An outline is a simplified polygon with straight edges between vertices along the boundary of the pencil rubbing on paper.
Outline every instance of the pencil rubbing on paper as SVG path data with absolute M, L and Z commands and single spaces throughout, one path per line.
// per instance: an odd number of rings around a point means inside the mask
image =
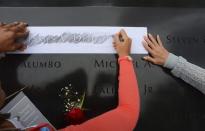
M 48 35 L 34 34 L 30 34 L 25 42 L 29 47 L 45 44 L 59 44 L 63 43 L 74 44 L 102 44 L 106 42 L 107 40 L 112 39 L 112 35 L 104 33 L 75 33 L 65 32 L 58 35 Z

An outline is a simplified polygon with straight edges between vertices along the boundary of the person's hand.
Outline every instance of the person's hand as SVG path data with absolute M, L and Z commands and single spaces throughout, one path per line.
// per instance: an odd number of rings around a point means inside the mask
M 27 47 L 24 44 L 19 42 L 18 40 L 23 38 L 27 36 L 28 35 L 27 26 L 29 24 L 22 22 L 13 22 L 15 23 L 6 24 L 2 24 L 1 22 L 0 27 L 0 53 L 14 51 L 19 50 L 23 50 Z
M 165 49 L 161 40 L 158 34 L 156 39 L 150 34 L 147 35 L 149 36 L 144 36 L 144 38 L 143 42 L 142 42 L 145 48 L 148 52 L 150 55 L 151 56 L 147 56 L 143 57 L 143 59 L 150 62 L 154 64 L 160 65 L 164 65 L 166 61 L 167 57 L 168 59 L 169 52 Z
M 120 30 L 120 32 L 114 35 L 113 42 L 113 46 L 117 52 L 119 56 L 119 57 L 128 56 L 130 54 L 131 44 L 132 42 L 131 38 L 128 37 L 125 31 L 126 30 L 121 29 L 123 30 Z

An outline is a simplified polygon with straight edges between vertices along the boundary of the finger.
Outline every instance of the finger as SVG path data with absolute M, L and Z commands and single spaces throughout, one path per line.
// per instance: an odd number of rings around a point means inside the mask
M 117 49 L 117 45 L 114 41 L 113 43 L 113 48 L 116 49 Z
M 4 26 L 5 24 L 6 23 L 0 22 L 0 26 Z
M 155 46 L 150 40 L 147 36 L 144 36 L 144 39 L 145 41 L 148 45 L 149 46 L 153 49 L 154 47 L 155 49 Z
M 147 51 L 151 54 L 153 54 L 153 51 L 152 50 L 145 41 L 142 41 L 143 45 Z
M 18 22 L 11 24 L 9 27 L 7 26 L 10 31 L 16 32 L 21 30 L 21 28 L 19 28 L 20 22 Z
M 125 30 L 123 28 L 122 30 L 121 28 L 120 33 L 123 39 L 127 39 L 128 37 L 128 36 Z
M 5 24 L 4 27 L 6 28 L 10 28 L 19 24 L 19 22 L 12 22 L 14 23 Z
M 114 39 L 113 39 L 116 44 L 120 43 L 119 34 L 120 33 L 118 33 L 114 35 Z
M 24 44 L 20 43 L 15 43 L 14 42 L 12 51 L 21 50 L 21 51 L 25 49 L 26 47 Z
M 1 27 L 3 27 L 7 24 L 5 22 L 1 22 Z
M 132 39 L 128 37 L 128 41 L 130 42 L 127 43 L 132 44 Z
M 15 26 L 19 24 L 19 22 L 14 22 L 10 24 L 11 27 Z
M 143 58 L 143 59 L 149 62 L 154 63 L 155 63 L 154 57 L 153 59 L 151 56 L 146 56 L 144 57 Z
M 17 26 L 24 28 L 25 28 L 29 25 L 28 24 L 24 22 L 19 22 L 21 23 Z
M 113 46 L 114 49 L 117 49 L 117 46 Z
M 5 24 L 3 27 L 9 31 L 13 31 L 14 32 L 13 28 L 17 26 L 19 23 L 20 22 L 12 22 L 14 23 Z
M 26 27 L 27 27 L 26 23 L 21 22 L 19 23 L 14 26 L 10 27 L 10 31 L 11 30 L 15 32 L 25 32 L 26 31 Z
M 28 36 L 29 32 L 30 31 L 27 31 L 23 32 L 19 32 L 15 34 L 16 38 L 23 38 Z
M 160 46 L 163 46 L 162 42 L 158 34 L 157 37 L 157 41 Z
M 153 45 L 156 45 L 154 46 L 158 45 L 158 44 L 155 38 L 150 34 L 148 34 L 148 38 L 152 41 Z
M 23 44 L 23 47 L 18 50 L 23 51 L 27 48 L 27 45 Z

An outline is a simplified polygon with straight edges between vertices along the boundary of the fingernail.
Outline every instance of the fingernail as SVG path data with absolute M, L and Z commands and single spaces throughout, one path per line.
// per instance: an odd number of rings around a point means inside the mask
M 123 29 L 119 30 L 122 32 L 125 30 Z
M 22 23 L 27 26 L 28 26 L 28 23 L 24 22 Z
M 19 24 L 19 22 L 15 21 L 14 24 Z
M 145 44 L 146 44 L 146 41 L 143 40 L 142 43 Z
M 146 56 L 142 58 L 145 60 L 148 58 Z

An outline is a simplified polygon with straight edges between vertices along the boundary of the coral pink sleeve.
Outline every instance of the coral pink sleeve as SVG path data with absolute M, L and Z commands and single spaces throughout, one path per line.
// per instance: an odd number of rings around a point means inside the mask
M 119 59 L 118 61 L 120 65 L 119 78 L 119 89 L 118 93 L 119 97 L 119 102 L 118 106 L 114 109 L 99 116 L 89 120 L 80 125 L 70 126 L 69 126 L 64 129 L 61 130 L 66 131 L 132 131 L 134 128 L 137 122 L 139 115 L 140 106 L 139 93 L 138 86 L 133 66 L 132 62 L 126 59 Z

